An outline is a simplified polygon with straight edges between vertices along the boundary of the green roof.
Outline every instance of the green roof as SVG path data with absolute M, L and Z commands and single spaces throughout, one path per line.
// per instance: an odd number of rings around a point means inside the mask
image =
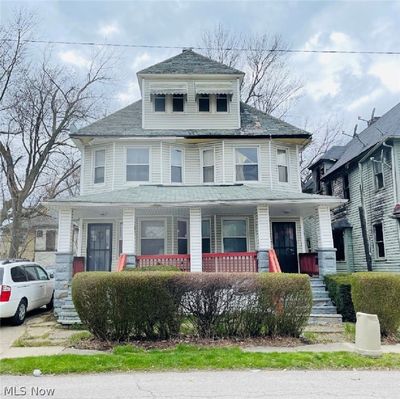
M 238 185 L 183 186 L 143 185 L 115 191 L 84 195 L 62 199 L 51 200 L 48 204 L 55 203 L 63 204 L 67 203 L 90 204 L 132 204 L 140 206 L 154 206 L 159 204 L 183 206 L 198 203 L 212 203 L 239 202 L 254 201 L 255 203 L 260 201 L 293 202 L 299 202 L 316 201 L 329 203 L 334 202 L 340 203 L 342 201 L 333 197 L 297 192 L 292 193 L 282 190 L 272 190 L 266 187 L 258 187 L 236 184 Z

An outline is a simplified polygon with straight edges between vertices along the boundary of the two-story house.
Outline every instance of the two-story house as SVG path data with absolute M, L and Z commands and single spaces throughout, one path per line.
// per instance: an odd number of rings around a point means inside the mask
M 130 267 L 152 264 L 174 264 L 188 271 L 268 271 L 268 251 L 274 247 L 284 272 L 298 272 L 298 254 L 306 251 L 303 221 L 307 215 L 317 215 L 316 234 L 319 238 L 319 263 L 322 274 L 336 271 L 331 225 L 330 209 L 339 205 L 343 200 L 302 192 L 299 168 L 299 150 L 312 139 L 309 133 L 240 102 L 240 89 L 244 73 L 189 50 L 184 50 L 180 54 L 137 73 L 142 99 L 72 134 L 71 138 L 82 153 L 80 196 L 52 201 L 50 205 L 59 209 L 59 228 L 57 266 L 59 272 L 56 296 L 63 297 L 71 273 L 71 227 L 73 222 L 79 224 L 78 256 L 85 257 L 85 271 L 114 271 L 120 254 L 127 254 Z
M 307 191 L 327 195 L 332 195 L 349 200 L 332 211 L 332 225 L 334 244 L 336 249 L 338 271 L 393 271 L 400 272 L 400 103 L 381 117 L 369 121 L 366 129 L 354 136 L 346 146 L 334 146 L 311 166 L 313 184 L 308 185 Z M 312 227 L 316 220 L 310 217 L 305 220 L 306 239 L 311 251 L 318 247 L 317 239 Z

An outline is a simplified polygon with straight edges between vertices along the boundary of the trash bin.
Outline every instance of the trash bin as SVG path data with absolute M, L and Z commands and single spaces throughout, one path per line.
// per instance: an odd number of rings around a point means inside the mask
M 356 333 L 355 344 L 357 352 L 364 355 L 376 357 L 380 356 L 382 354 L 381 345 L 380 324 L 377 315 L 358 312 L 357 311 Z

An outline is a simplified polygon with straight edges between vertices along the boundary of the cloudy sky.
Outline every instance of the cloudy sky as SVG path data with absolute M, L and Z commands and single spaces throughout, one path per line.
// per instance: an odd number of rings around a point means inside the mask
M 114 1 L 42 1 L 38 0 L 9 2 L 0 0 L 1 21 L 5 21 L 13 10 L 20 6 L 34 10 L 38 17 L 39 27 L 36 38 L 57 41 L 82 41 L 188 47 L 198 45 L 203 31 L 211 29 L 220 23 L 232 31 L 240 32 L 280 34 L 291 48 L 302 49 L 370 50 L 375 51 L 400 51 L 400 1 L 262 1 Z M 368 119 L 374 106 L 379 116 L 400 101 L 400 55 L 351 55 L 297 54 L 289 58 L 292 71 L 302 79 L 304 86 L 300 100 L 287 116 L 289 121 L 303 128 L 306 121 L 312 125 L 332 117 L 342 120 L 347 131 L 352 131 L 359 115 Z M 115 110 L 139 98 L 136 76 L 136 71 L 178 53 L 181 50 L 140 48 L 117 50 L 118 60 L 116 64 L 117 80 L 109 88 L 109 111 Z M 90 48 L 74 45 L 55 45 L 52 53 L 62 62 L 78 68 L 85 68 Z M 360 121 L 360 128 L 365 126 Z

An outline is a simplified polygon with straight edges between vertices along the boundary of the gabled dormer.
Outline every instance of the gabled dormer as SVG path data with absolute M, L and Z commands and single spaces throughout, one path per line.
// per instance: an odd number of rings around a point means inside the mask
M 189 49 L 184 49 L 180 54 L 143 70 L 137 74 L 142 97 L 142 129 L 150 129 L 220 129 L 240 129 L 241 125 L 240 110 L 240 88 L 244 73 L 238 70 L 210 59 Z

